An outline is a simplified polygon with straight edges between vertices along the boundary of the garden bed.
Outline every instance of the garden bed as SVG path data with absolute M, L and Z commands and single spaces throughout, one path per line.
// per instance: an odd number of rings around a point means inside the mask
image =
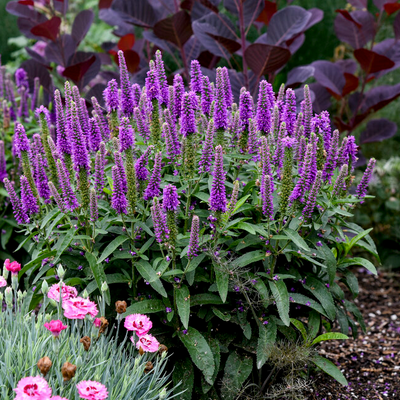
M 314 388 L 312 399 L 340 400 L 351 399 L 379 400 L 390 398 L 397 399 L 400 395 L 400 382 L 399 378 L 400 368 L 400 305 L 399 290 L 400 274 L 387 272 L 384 271 L 375 276 L 358 272 L 360 287 L 360 293 L 359 298 L 355 300 L 363 314 L 368 331 L 359 335 L 358 339 L 343 341 L 339 346 L 337 342 L 326 342 L 321 346 L 320 354 L 335 362 L 344 373 L 349 383 L 349 387 L 344 387 L 323 373 L 315 377 Z

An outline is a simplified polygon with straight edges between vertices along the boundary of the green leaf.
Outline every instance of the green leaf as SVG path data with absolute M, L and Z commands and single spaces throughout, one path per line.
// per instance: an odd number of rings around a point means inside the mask
M 306 251 L 310 251 L 310 249 L 307 244 L 304 240 L 299 234 L 299 233 L 289 228 L 287 228 L 283 230 L 283 233 L 287 236 L 299 247 Z
M 54 228 L 63 217 L 64 219 L 65 215 L 62 213 L 60 213 L 54 220 L 48 228 L 48 235 L 47 233 L 46 239 L 49 239 L 50 236 L 53 232 Z M 90 236 L 89 239 L 91 239 Z
M 322 306 L 317 301 L 299 293 L 291 293 L 291 297 L 293 298 L 294 302 L 303 305 L 307 306 L 313 309 L 319 313 L 327 317 L 328 317 L 326 312 Z
M 197 306 L 200 305 L 213 304 L 218 305 L 223 304 L 223 303 L 220 297 L 214 294 L 208 293 L 204 293 L 202 294 L 198 294 L 191 296 L 191 307 Z
M 178 360 L 174 365 L 173 377 L 174 389 L 174 395 L 180 397 L 175 397 L 184 400 L 191 400 L 194 383 L 194 370 L 193 365 L 190 359 L 187 357 L 182 360 Z
M 353 295 L 353 298 L 357 297 L 359 293 L 359 289 L 358 280 L 357 278 L 351 271 L 347 270 L 344 273 L 344 279 L 341 280 L 346 283 Z
M 340 383 L 344 386 L 345 386 L 349 385 L 346 379 L 338 368 L 330 361 L 318 355 L 314 355 L 313 359 L 312 357 L 312 362 L 320 368 L 326 373 L 331 376 Z
M 331 293 L 330 293 L 325 285 L 319 280 L 312 277 L 307 277 L 306 284 L 303 286 L 318 299 L 322 306 L 325 310 L 327 314 L 329 319 L 333 320 L 336 314 L 336 310 Z
M 254 235 L 249 234 L 245 237 L 240 239 L 239 243 L 237 244 L 236 251 L 238 251 L 250 246 L 256 245 L 262 242 L 262 241 L 258 236 L 254 236 Z
M 156 273 L 156 272 L 147 261 L 143 260 L 139 260 L 136 264 L 135 262 L 135 267 L 143 278 L 148 282 L 150 283 L 150 284 L 153 288 L 155 290 L 164 297 L 168 297 L 160 278 Z
M 109 274 L 104 277 L 106 277 L 106 281 L 108 285 L 119 283 L 129 283 L 130 279 L 123 274 L 119 273 L 114 273 L 116 274 Z M 97 289 L 97 283 L 94 279 L 85 288 L 89 295 Z M 74 285 L 81 284 L 82 283 L 78 283 Z M 69 285 L 74 286 L 72 283 Z M 71 278 L 74 279 L 78 279 L 76 278 Z
M 40 267 L 42 259 L 53 257 L 56 253 L 56 249 L 52 251 L 48 251 L 44 253 L 41 253 L 41 255 L 32 260 L 26 264 L 24 266 L 19 272 L 18 277 L 18 279 L 21 279 L 22 275 L 28 271 L 32 268 L 36 266 L 36 268 L 34 268 L 34 270 Z
M 219 371 L 221 357 L 220 352 L 220 346 L 218 340 L 211 337 L 207 337 L 206 339 L 211 349 L 213 354 L 215 367 L 214 372 L 212 379 L 212 384 L 207 383 L 203 377 L 202 381 L 202 385 L 203 393 L 207 393 L 213 386 Z
M 240 355 L 235 351 L 229 355 L 225 365 L 223 382 L 226 383 L 221 386 L 222 399 L 227 400 L 234 400 L 240 391 L 241 387 L 249 376 L 252 370 L 253 365 L 253 361 L 251 356 L 245 355 Z
M 319 313 L 314 310 L 311 310 L 309 314 L 308 325 L 308 338 L 311 339 L 315 338 L 318 333 L 320 327 L 321 317 Z
M 339 266 L 343 268 L 354 265 L 359 265 L 364 267 L 368 270 L 375 275 L 377 275 L 377 271 L 375 267 L 369 260 L 363 258 L 357 257 L 353 257 L 355 258 L 345 259 L 345 262 L 340 264 Z
M 289 296 L 286 285 L 285 285 L 284 281 L 268 281 L 271 290 L 276 303 L 276 304 L 280 318 L 285 325 L 288 326 L 290 325 L 289 312 Z
M 207 255 L 203 253 L 189 261 L 188 269 L 187 272 L 190 272 L 195 270 L 202 261 L 203 261 L 206 256 Z
M 250 196 L 251 195 L 247 195 L 243 197 L 238 200 L 234 209 L 232 213 L 232 215 L 236 214 L 236 213 L 239 209 L 246 201 Z
M 121 316 L 124 318 L 129 315 L 132 314 L 138 313 L 143 314 L 156 313 L 161 311 L 165 311 L 165 306 L 163 302 L 160 300 L 153 299 L 149 300 L 145 300 L 134 303 L 126 309 L 128 310 Z
M 258 250 L 250 252 L 249 252 L 241 256 L 233 261 L 233 264 L 236 266 L 243 267 L 256 262 L 263 260 L 265 257 L 265 252 L 263 251 Z
M 190 295 L 188 287 L 184 285 L 183 285 L 178 289 L 176 289 L 176 301 L 178 312 L 178 314 L 184 327 L 187 329 L 188 327 L 189 318 L 190 314 Z
M 366 230 L 357 234 L 356 236 L 352 238 L 348 246 L 348 251 L 351 250 L 351 249 L 358 241 L 362 239 L 370 233 L 373 229 L 374 228 L 370 228 Z
M 101 287 L 104 282 L 106 282 L 106 277 L 103 266 L 102 264 L 98 264 L 96 259 L 94 255 L 89 252 L 85 252 L 85 256 L 88 262 L 94 277 L 97 284 L 97 288 L 98 288 L 100 293 L 102 293 L 101 291 Z M 106 302 L 109 306 L 111 300 L 109 287 L 106 292 L 104 294 Z
M 290 318 L 291 323 L 299 330 L 303 338 L 304 342 L 308 341 L 307 340 L 307 333 L 304 324 L 300 321 L 293 318 Z
M 272 347 L 276 340 L 277 332 L 277 327 L 274 321 L 271 319 L 267 325 L 259 324 L 259 337 L 257 347 L 257 368 L 260 369 L 265 363 L 269 359 L 272 349 Z
M 15 251 L 14 249 L 14 253 L 21 249 L 26 243 L 30 241 L 31 238 L 38 234 L 38 233 L 39 232 L 35 231 L 32 233 L 22 241 L 16 249 Z
M 102 255 L 97 262 L 101 263 L 108 257 L 121 245 L 130 238 L 126 236 L 118 236 L 111 242 L 110 242 L 104 250 L 102 254 Z
M 60 211 L 57 207 L 53 209 L 48 213 L 46 215 L 42 221 L 40 228 L 41 229 L 43 229 L 47 224 L 56 214 L 60 213 Z
M 323 242 L 321 247 L 320 247 L 319 251 L 322 255 L 327 267 L 327 270 L 329 278 L 329 283 L 332 284 L 336 276 L 336 272 L 337 262 L 335 257 L 329 247 Z
M 232 315 L 226 312 L 225 313 L 221 312 L 218 308 L 214 307 L 212 307 L 212 310 L 215 315 L 222 320 L 226 322 L 230 320 Z
M 154 236 L 154 234 L 148 226 L 143 222 L 140 221 L 135 223 L 135 229 L 139 227 L 141 228 L 147 233 L 151 236 Z
M 179 332 L 178 335 L 179 338 L 188 351 L 191 358 L 193 362 L 202 372 L 206 381 L 211 385 L 213 384 L 212 378 L 215 370 L 215 366 L 212 352 L 207 342 L 200 332 L 193 328 L 194 327 L 189 327 L 186 334 Z
M 221 270 L 219 267 L 214 264 L 214 269 L 216 281 L 219 293 L 223 303 L 225 303 L 227 297 L 229 282 L 229 276 L 226 272 Z
M 348 336 L 338 332 L 329 332 L 320 335 L 314 339 L 311 345 L 314 345 L 320 342 L 329 340 L 348 339 Z
M 5 233 L 2 232 L 1 237 L 1 244 L 3 249 L 6 250 L 6 246 L 11 236 L 13 231 L 13 227 L 9 225 L 7 225 L 2 228 L 5 230 Z
M 194 196 L 207 203 L 209 202 L 210 195 L 208 193 L 204 192 L 197 192 Z
M 141 253 L 143 253 L 154 243 L 155 239 L 156 238 L 152 237 L 139 249 L 137 250 Z
M 62 240 L 58 248 L 55 258 L 52 262 L 54 263 L 52 264 L 56 264 L 59 258 L 66 248 L 69 247 L 70 244 L 77 230 L 74 227 L 67 231 Z
M 244 230 L 248 232 L 253 235 L 257 234 L 252 225 L 246 222 L 240 222 L 233 228 L 235 229 L 239 229 Z

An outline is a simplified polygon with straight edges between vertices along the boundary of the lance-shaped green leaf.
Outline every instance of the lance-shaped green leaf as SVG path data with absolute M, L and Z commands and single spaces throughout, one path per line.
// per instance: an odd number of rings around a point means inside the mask
M 318 337 L 315 338 L 311 344 L 314 345 L 320 342 L 329 340 L 348 339 L 348 336 L 338 332 L 329 332 L 318 336 Z
M 344 386 L 345 386 L 349 385 L 346 379 L 339 369 L 330 361 L 318 355 L 314 355 L 313 359 L 312 357 L 312 362 L 320 368 L 329 375 L 331 376 L 340 383 Z
M 269 359 L 272 349 L 272 347 L 276 340 L 277 332 L 277 327 L 274 321 L 270 320 L 267 325 L 259 324 L 259 337 L 257 347 L 257 368 L 260 369 L 265 363 Z
M 98 288 L 100 293 L 101 293 L 101 287 L 104 282 L 106 282 L 106 277 L 103 266 L 102 264 L 98 264 L 96 259 L 94 255 L 90 252 L 86 252 L 85 256 L 88 262 L 96 282 Z M 110 305 L 110 300 L 111 300 L 109 287 L 106 292 L 104 292 L 105 299 L 107 304 Z
M 175 388 L 173 393 L 178 396 L 179 399 L 184 400 L 191 400 L 194 383 L 194 370 L 193 365 L 189 357 L 187 357 L 175 363 L 174 367 L 173 376 L 173 380 Z
M 102 254 L 102 255 L 97 262 L 100 263 L 104 261 L 107 258 L 121 245 L 130 238 L 126 236 L 117 236 L 112 242 L 107 245 Z
M 283 281 L 268 281 L 273 296 L 275 300 L 279 315 L 282 321 L 286 326 L 290 326 L 289 311 L 289 296 L 286 285 Z
M 183 284 L 180 288 L 176 289 L 176 302 L 179 316 L 183 325 L 187 330 L 188 326 L 188 325 L 190 313 L 190 295 L 188 287 L 184 285 Z

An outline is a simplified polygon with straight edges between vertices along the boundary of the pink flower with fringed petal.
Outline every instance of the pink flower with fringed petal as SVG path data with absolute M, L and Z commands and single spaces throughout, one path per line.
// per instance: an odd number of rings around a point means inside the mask
M 71 286 L 66 285 L 62 282 L 62 300 L 64 301 L 73 298 L 77 297 L 78 295 L 77 289 Z M 60 289 L 59 284 L 53 284 L 50 288 L 48 294 L 48 298 L 52 299 L 58 302 L 59 302 L 60 296 Z
M 135 331 L 135 332 L 139 337 L 143 335 L 147 334 L 152 327 L 152 323 L 150 319 L 145 315 L 139 314 L 131 314 L 133 315 L 128 315 L 125 319 L 124 326 L 127 330 L 131 331 Z
M 39 376 L 34 377 L 27 377 L 22 379 L 18 382 L 17 387 L 14 391 L 16 392 L 15 400 L 49 400 L 52 394 L 52 390 L 45 379 Z
M 97 304 L 87 299 L 80 297 L 76 297 L 63 302 L 62 306 L 64 310 L 64 316 L 69 319 L 84 319 L 87 314 L 88 314 L 95 318 L 98 313 Z
M 98 382 L 94 381 L 82 381 L 76 385 L 80 397 L 87 400 L 102 400 L 107 399 L 108 395 L 108 391 L 106 387 L 102 384 Z
M 151 335 L 147 334 L 140 337 L 139 336 L 139 340 L 136 343 L 136 348 L 138 349 L 142 348 L 144 352 L 154 352 L 158 351 L 160 343 L 158 342 L 156 338 Z M 130 340 L 134 343 L 134 339 L 132 336 Z

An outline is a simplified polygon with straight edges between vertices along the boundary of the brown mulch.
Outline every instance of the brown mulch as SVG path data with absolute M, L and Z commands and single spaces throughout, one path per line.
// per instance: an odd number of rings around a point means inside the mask
M 325 342 L 319 350 L 320 354 L 335 363 L 342 371 L 349 383 L 347 387 L 342 386 L 327 375 L 321 374 L 314 376 L 313 393 L 309 395 L 309 400 L 343 400 L 350 399 L 369 400 L 400 399 L 400 273 L 379 272 L 379 276 L 374 276 L 362 269 L 355 271 L 359 277 L 360 292 L 359 296 L 355 301 L 364 317 L 367 330 L 365 334 L 361 332 L 356 340 L 351 339 L 343 341 L 338 345 L 338 341 Z

